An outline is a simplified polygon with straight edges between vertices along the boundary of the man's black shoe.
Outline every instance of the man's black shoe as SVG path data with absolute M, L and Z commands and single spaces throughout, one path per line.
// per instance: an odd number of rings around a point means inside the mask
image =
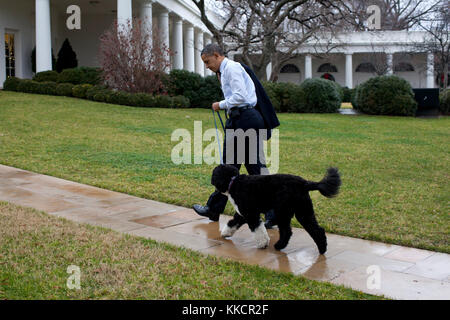
M 277 225 L 275 221 L 273 220 L 267 220 L 265 223 L 266 230 L 267 229 L 271 229 L 275 226 Z
M 219 221 L 220 213 L 217 213 L 211 212 L 208 206 L 204 206 L 197 204 L 196 203 L 193 207 L 194 211 L 198 214 L 202 216 L 207 217 L 211 220 L 214 221 Z

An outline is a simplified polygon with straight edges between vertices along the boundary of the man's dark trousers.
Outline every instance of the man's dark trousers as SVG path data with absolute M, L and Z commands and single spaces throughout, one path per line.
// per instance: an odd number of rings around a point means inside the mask
M 256 142 L 258 146 L 250 146 L 250 139 L 246 138 L 245 141 L 245 155 L 239 155 L 245 159 L 244 164 L 250 176 L 251 175 L 257 175 L 261 174 L 261 168 L 265 168 L 265 159 L 260 159 L 260 148 L 264 145 L 260 142 L 259 129 L 265 129 L 265 123 L 259 111 L 254 108 L 249 109 L 239 109 L 239 115 L 229 117 L 226 122 L 225 129 L 242 129 L 244 132 L 249 129 L 254 129 L 257 136 Z M 217 191 L 215 191 L 209 198 L 207 204 L 211 212 L 218 213 L 222 213 L 225 209 L 228 197 Z M 233 165 L 239 170 L 242 164 L 239 160 L 238 153 L 238 140 L 235 136 L 233 151 L 234 155 L 232 162 L 227 162 L 227 146 L 226 142 L 233 137 L 227 136 L 225 131 L 225 136 L 223 150 L 223 163 Z M 266 219 L 272 219 L 274 214 L 270 211 L 266 215 Z M 256 156 L 254 153 L 256 150 Z

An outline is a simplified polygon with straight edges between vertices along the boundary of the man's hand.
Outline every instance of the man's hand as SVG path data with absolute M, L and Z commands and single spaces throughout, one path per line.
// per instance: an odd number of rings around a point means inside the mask
M 215 111 L 219 111 L 220 109 L 219 102 L 214 102 L 212 105 L 212 109 Z

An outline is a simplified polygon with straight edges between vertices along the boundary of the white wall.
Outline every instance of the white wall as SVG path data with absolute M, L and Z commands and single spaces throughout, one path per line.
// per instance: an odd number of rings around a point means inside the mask
M 71 45 L 77 56 L 78 62 L 78 66 L 90 66 L 92 67 L 99 66 L 98 55 L 99 45 L 100 43 L 99 38 L 112 24 L 116 16 L 113 12 L 108 14 L 82 14 L 81 26 L 81 30 L 70 30 L 65 27 L 67 17 L 66 19 L 64 16 L 63 28 L 61 36 L 62 36 L 62 41 L 66 38 L 68 38 Z M 59 51 L 60 46 L 58 48 Z
M 5 49 L 4 45 L 5 39 L 5 32 L 9 32 L 14 33 L 16 49 L 15 53 L 16 57 L 16 76 L 23 78 L 31 78 L 31 53 L 34 45 L 34 1 L 28 1 L 18 0 L 14 1 L 6 0 L 0 0 L 0 70 L 0 87 L 3 87 L 3 83 L 6 77 L 5 64 Z M 33 17 L 33 22 L 29 21 Z

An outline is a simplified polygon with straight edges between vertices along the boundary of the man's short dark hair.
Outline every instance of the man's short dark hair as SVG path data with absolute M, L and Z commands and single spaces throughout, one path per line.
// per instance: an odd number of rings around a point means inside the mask
M 201 55 L 211 56 L 215 54 L 213 53 L 217 53 L 221 56 L 224 56 L 224 52 L 222 48 L 217 44 L 213 43 L 209 43 L 211 44 L 206 45 L 201 52 Z

